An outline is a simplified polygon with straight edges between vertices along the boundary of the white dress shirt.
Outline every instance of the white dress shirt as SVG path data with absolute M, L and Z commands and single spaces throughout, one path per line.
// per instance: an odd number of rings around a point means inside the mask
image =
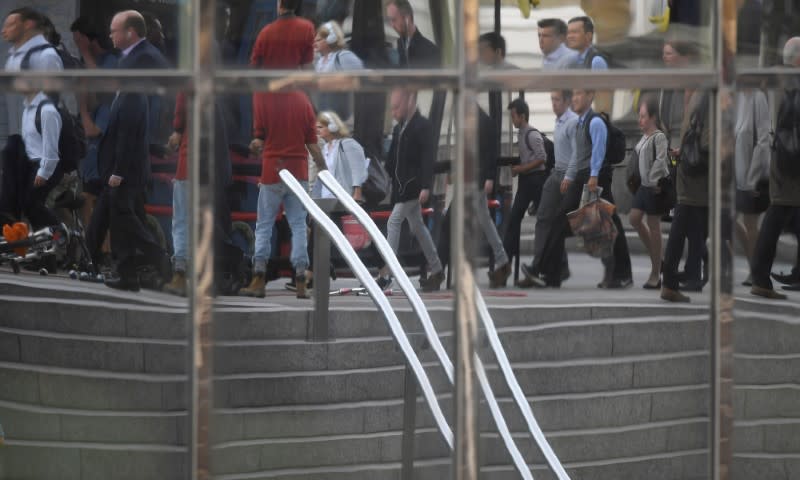
M 23 108 L 23 96 L 16 93 L 8 93 L 5 98 L 7 118 L 6 131 L 0 131 L 0 146 L 6 136 L 21 133 L 21 120 Z M 46 48 L 31 54 L 29 69 L 35 71 L 59 71 L 63 69 L 61 58 L 53 48 Z M 5 66 L 5 71 L 19 71 L 25 54 L 32 48 L 48 43 L 41 34 L 33 37 L 19 47 L 13 47 L 9 49 L 8 56 Z
M 30 161 L 39 163 L 39 168 L 37 172 L 37 176 L 47 179 L 53 174 L 59 161 L 58 143 L 62 125 L 60 114 L 52 103 L 45 104 L 41 111 L 41 135 L 37 130 L 35 121 L 37 110 L 41 102 L 49 100 L 44 93 L 40 92 L 30 101 L 26 99 L 23 104 L 22 125 L 22 138 L 24 142 L 27 155 Z

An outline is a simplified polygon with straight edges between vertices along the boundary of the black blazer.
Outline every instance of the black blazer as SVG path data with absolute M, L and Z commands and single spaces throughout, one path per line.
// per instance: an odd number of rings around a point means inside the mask
M 112 104 L 107 130 L 101 140 L 98 150 L 98 168 L 104 185 L 112 174 L 123 177 L 123 184 L 134 186 L 145 186 L 150 173 L 148 140 L 149 116 L 149 100 L 145 94 L 120 92 Z M 120 59 L 118 69 L 157 69 L 168 68 L 168 63 L 159 50 L 146 40 L 142 40 L 126 57 Z
M 386 165 L 388 174 L 392 179 L 392 203 L 404 202 L 418 198 L 422 189 L 430 189 L 433 182 L 434 170 L 437 154 L 436 136 L 431 122 L 420 114 L 418 110 L 412 115 L 404 131 L 401 124 L 396 125 L 393 131 L 392 141 Z
M 441 54 L 439 48 L 432 42 L 426 38 L 417 29 L 413 36 L 408 40 L 401 38 L 397 40 L 397 49 L 399 56 L 401 66 L 411 68 L 441 68 Z M 408 48 L 408 52 L 406 55 L 406 42 L 409 42 Z
M 148 123 L 148 105 L 146 96 L 138 93 L 120 93 L 112 104 L 109 121 L 106 132 L 101 139 L 98 149 L 98 167 L 103 184 L 107 184 L 109 177 L 113 175 L 123 177 L 123 184 L 133 186 L 144 186 L 148 180 L 150 168 L 149 163 L 149 151 L 147 139 Z

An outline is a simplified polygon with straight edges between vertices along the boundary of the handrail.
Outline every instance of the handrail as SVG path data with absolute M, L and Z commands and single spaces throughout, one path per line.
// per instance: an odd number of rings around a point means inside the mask
M 321 171 L 317 177 L 334 195 L 345 208 L 352 213 L 367 231 L 406 295 L 424 328 L 428 340 L 445 370 L 448 371 L 451 384 L 455 383 L 452 376 L 452 363 L 444 348 L 421 298 L 408 277 L 386 239 L 369 216 L 344 189 L 328 171 Z M 513 438 L 490 385 L 482 362 L 476 353 L 475 358 L 477 376 L 482 390 L 486 398 L 493 418 L 506 447 L 520 475 L 526 480 L 533 480 L 533 476 Z
M 413 309 L 419 318 L 429 342 L 452 385 L 454 382 L 454 370 L 453 365 L 441 341 L 424 304 L 410 280 L 392 251 L 388 241 L 371 218 L 344 189 L 329 171 L 318 172 L 318 178 L 339 201 L 359 222 L 366 230 L 397 280 L 400 287 L 406 295 Z
M 501 342 L 493 321 L 480 291 L 476 288 L 475 294 L 478 313 L 484 326 L 490 344 L 497 358 L 499 366 L 517 404 L 528 426 L 529 431 L 543 454 L 548 464 L 559 480 L 570 480 L 568 475 L 546 439 L 544 434 L 534 416 L 531 408 L 517 380 Z
M 289 171 L 284 169 L 279 172 L 281 179 L 301 202 L 312 217 L 325 231 L 331 240 L 341 253 L 356 276 L 367 289 L 373 301 L 386 319 L 392 333 L 400 347 L 415 375 L 441 434 L 451 450 L 453 449 L 453 435 L 452 430 L 447 422 L 436 397 L 431 383 L 419 359 L 415 353 L 399 321 L 386 296 L 377 284 L 346 238 L 331 219 L 316 205 L 307 192 Z

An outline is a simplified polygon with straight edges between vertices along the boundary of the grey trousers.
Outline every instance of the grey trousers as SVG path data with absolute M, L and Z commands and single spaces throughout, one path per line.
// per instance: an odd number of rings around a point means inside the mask
M 443 268 L 438 256 L 435 245 L 429 232 L 423 221 L 421 209 L 421 206 L 418 200 L 411 200 L 406 202 L 394 204 L 392 211 L 387 223 L 387 239 L 393 251 L 397 254 L 399 247 L 401 230 L 403 221 L 407 220 L 411 231 L 417 240 L 421 247 L 432 274 L 441 272 Z
M 481 191 L 475 198 L 475 211 L 477 216 L 477 220 L 480 228 L 485 235 L 488 243 L 493 253 L 494 258 L 495 268 L 500 268 L 507 264 L 509 260 L 504 247 L 503 242 L 498 232 L 496 225 L 489 212 L 486 201 L 486 196 Z
M 560 186 L 565 174 L 557 171 L 553 171 L 546 181 L 543 187 L 540 203 L 537 212 L 537 217 L 535 226 L 534 249 L 534 260 L 538 259 L 542 254 L 546 240 L 558 216 L 560 207 L 563 197 L 560 191 Z

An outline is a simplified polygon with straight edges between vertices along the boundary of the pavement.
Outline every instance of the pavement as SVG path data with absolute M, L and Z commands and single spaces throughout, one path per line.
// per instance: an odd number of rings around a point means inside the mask
M 655 306 L 672 305 L 660 299 L 658 291 L 644 290 L 642 286 L 649 273 L 649 259 L 642 255 L 632 255 L 634 286 L 624 290 L 602 290 L 595 287 L 602 274 L 602 266 L 599 260 L 582 253 L 570 253 L 571 278 L 558 289 L 522 289 L 514 287 L 492 290 L 488 288 L 488 280 L 485 267 L 476 271 L 476 280 L 489 307 L 521 307 L 555 305 L 651 305 Z M 72 280 L 63 274 L 42 276 L 30 271 L 15 275 L 6 267 L 0 267 L 0 306 L 4 298 L 9 299 L 20 296 L 47 299 L 64 299 L 74 303 L 103 301 L 113 305 L 134 305 L 183 310 L 189 306 L 186 299 L 154 291 L 143 290 L 138 293 L 115 291 L 103 285 Z M 242 297 L 218 297 L 215 301 L 216 307 L 262 311 L 289 310 L 313 310 L 314 302 L 310 299 L 296 299 L 293 292 L 286 290 L 284 286 L 288 279 L 281 279 L 268 283 L 265 299 L 254 299 Z M 346 295 L 330 297 L 330 309 L 371 308 L 372 302 L 369 296 Z M 452 308 L 454 296 L 453 291 L 443 290 L 438 292 L 422 293 L 421 297 L 429 309 L 448 310 Z M 736 298 L 750 302 L 757 299 L 740 282 L 747 276 L 748 268 L 743 258 L 737 257 L 736 262 L 734 294 Z M 390 302 L 397 310 L 407 310 L 410 304 L 395 281 Z M 710 287 L 706 286 L 702 293 L 689 293 L 693 305 L 710 305 Z M 331 289 L 359 287 L 359 282 L 353 278 L 339 278 L 331 283 Z M 800 306 L 800 292 L 788 292 L 788 302 Z M 791 264 L 777 262 L 772 271 L 790 271 Z M 417 287 L 419 279 L 411 277 L 412 283 Z M 522 260 L 528 262 L 530 257 Z

